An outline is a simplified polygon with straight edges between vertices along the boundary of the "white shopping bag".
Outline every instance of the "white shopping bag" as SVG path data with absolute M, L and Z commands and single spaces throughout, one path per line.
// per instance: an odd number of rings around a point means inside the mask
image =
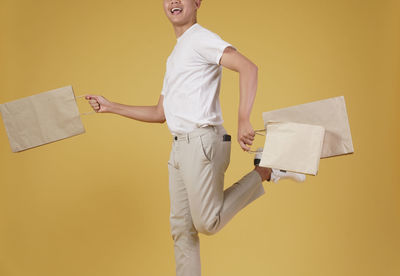
M 325 131 L 324 127 L 320 126 L 306 124 L 302 124 L 290 122 L 268 122 L 266 126 L 266 139 L 262 156 L 260 166 L 302 173 L 306 174 L 317 175 L 319 164 L 324 139 Z
M 78 109 L 73 91 L 72 86 L 67 86 L 5 103 L 0 105 L 0 109 L 7 133 L 12 151 L 17 152 L 76 135 L 84 133 L 85 130 L 80 118 L 80 114 Z
M 275 110 L 263 113 L 263 119 L 265 126 L 271 121 L 284 122 L 290 122 L 314 125 L 318 125 L 325 128 L 325 134 L 321 157 L 321 158 L 335 156 L 354 152 L 352 140 L 344 96 L 332 98 Z

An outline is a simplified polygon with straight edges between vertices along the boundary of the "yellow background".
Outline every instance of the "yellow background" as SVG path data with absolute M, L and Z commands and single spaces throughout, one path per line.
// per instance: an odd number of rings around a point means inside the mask
M 203 275 L 258 275 L 291 276 L 400 275 L 400 191 L 399 184 L 400 146 L 399 107 L 400 93 L 400 0 L 304 0 L 210 1 L 204 1 L 198 15 L 199 23 L 233 44 L 259 66 L 259 89 L 252 115 L 253 127 L 262 128 L 261 112 L 341 95 L 345 96 L 356 154 L 321 160 L 318 177 L 310 177 L 302 184 L 286 181 L 277 184 L 265 183 L 267 194 L 241 212 L 216 236 L 201 236 Z M 169 233 L 169 204 L 167 168 L 171 139 L 166 125 L 141 123 L 111 114 L 94 114 L 82 118 L 87 132 L 82 135 L 19 153 L 11 153 L 3 123 L 0 127 L 0 276 L 83 276 L 174 275 L 173 243 Z M 163 13 L 161 1 L 95 0 L 0 0 L 0 103 L 72 84 L 76 95 L 88 93 L 100 94 L 113 101 L 135 105 L 151 105 L 156 103 L 161 91 L 166 59 L 176 42 L 172 28 Z M 221 96 L 225 127 L 236 137 L 238 94 L 238 75 L 224 69 Z M 226 178 L 228 186 L 252 168 L 252 157 L 241 150 L 235 141 L 232 147 L 232 160 Z M 81 112 L 91 111 L 89 105 L 81 99 L 79 105 Z M 264 143 L 259 137 L 256 147 Z

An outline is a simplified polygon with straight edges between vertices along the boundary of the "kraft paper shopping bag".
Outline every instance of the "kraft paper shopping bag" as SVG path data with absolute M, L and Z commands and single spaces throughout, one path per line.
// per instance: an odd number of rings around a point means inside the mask
M 325 131 L 323 127 L 319 126 L 289 122 L 268 122 L 266 126 L 266 138 L 260 166 L 307 174 L 316 175 L 318 171 L 319 163 L 324 139 Z
M 84 133 L 85 130 L 80 118 L 80 114 L 76 102 L 72 86 L 64 87 L 23 98 L 0 105 L 0 109 L 12 151 L 17 152 L 80 134 Z
M 265 126 L 270 121 L 287 122 L 291 122 L 323 126 L 325 129 L 325 134 L 321 157 L 322 158 L 346 154 L 355 152 L 354 151 L 345 102 L 344 96 L 331 98 L 276 110 L 262 113 Z

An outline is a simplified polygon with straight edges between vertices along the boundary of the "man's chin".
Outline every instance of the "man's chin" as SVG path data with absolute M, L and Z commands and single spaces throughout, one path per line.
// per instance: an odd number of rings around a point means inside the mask
M 169 20 L 173 26 L 181 26 L 185 25 L 189 23 L 189 20 L 186 20 L 183 18 L 172 17 L 174 18 L 169 18 Z

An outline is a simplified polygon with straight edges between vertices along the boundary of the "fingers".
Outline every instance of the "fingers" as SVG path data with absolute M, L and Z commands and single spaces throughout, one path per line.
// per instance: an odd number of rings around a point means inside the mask
M 255 138 L 255 133 L 251 126 L 250 127 L 242 129 L 239 129 L 238 137 L 238 141 L 241 147 L 244 151 L 248 151 L 250 150 L 250 146 L 252 145 Z
M 246 145 L 243 141 L 239 140 L 239 143 L 241 147 L 244 151 L 249 151 L 250 149 L 250 147 L 246 146 Z
M 248 139 L 252 141 L 255 139 L 255 133 L 252 129 L 247 131 L 243 133 L 242 133 L 241 137 Z
M 250 141 L 254 141 L 255 137 L 256 136 L 248 135 L 242 135 L 241 139 L 245 139 Z
M 249 149 L 250 148 L 245 145 L 249 145 L 251 146 L 252 145 L 255 138 L 255 135 L 254 135 L 250 133 L 246 134 L 243 134 L 240 138 L 239 136 L 239 141 L 244 144 L 246 147 L 247 148 Z
M 241 147 L 244 151 L 249 151 L 250 147 L 253 143 L 256 134 L 249 120 L 239 120 L 238 133 L 238 141 Z
M 248 151 L 250 150 L 250 146 L 253 144 L 254 138 L 253 136 L 249 135 L 244 135 L 240 137 L 239 137 L 238 141 L 241 147 L 244 151 Z
M 100 105 L 98 103 L 94 103 L 90 105 L 92 106 L 92 108 L 96 111 L 100 109 Z
M 86 95 L 85 98 L 91 106 L 93 110 L 97 112 L 99 111 L 101 107 L 99 102 L 97 96 L 93 95 Z
M 247 134 L 249 136 L 254 138 L 256 134 L 254 130 L 252 129 L 251 128 Z
M 238 141 L 242 149 L 246 151 L 250 150 L 250 147 L 253 143 L 253 141 L 249 139 L 243 137 L 240 139 L 238 139 Z
M 242 142 L 244 142 L 244 144 L 248 145 L 252 145 L 253 143 L 254 138 L 253 140 L 249 139 L 248 139 L 244 137 L 244 138 L 241 139 Z

